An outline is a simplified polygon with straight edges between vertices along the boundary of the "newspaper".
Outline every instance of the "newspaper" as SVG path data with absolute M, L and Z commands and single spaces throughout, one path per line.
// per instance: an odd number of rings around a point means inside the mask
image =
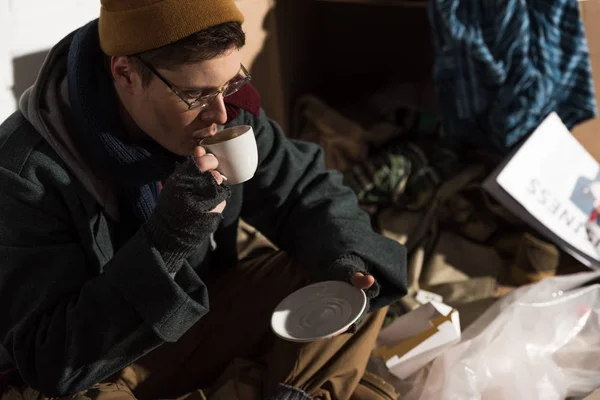
M 569 131 L 556 113 L 551 113 L 518 149 L 511 154 L 485 181 L 483 187 L 499 202 L 565 251 L 571 254 L 589 267 L 600 268 L 600 166 Z

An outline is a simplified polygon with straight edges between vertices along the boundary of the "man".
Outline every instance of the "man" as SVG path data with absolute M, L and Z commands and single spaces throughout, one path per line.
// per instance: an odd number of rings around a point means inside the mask
M 100 17 L 64 38 L 50 52 L 33 87 L 21 98 L 20 109 L 0 127 L 0 329 L 0 369 L 10 383 L 2 399 L 60 396 L 68 398 L 167 398 L 205 396 L 233 398 L 227 387 L 247 398 L 350 398 L 358 387 L 387 305 L 405 294 L 405 248 L 374 233 L 350 190 L 342 186 L 339 173 L 324 170 L 321 151 L 314 145 L 289 140 L 262 111 L 239 52 L 245 40 L 241 25 L 243 18 L 232 0 L 103 0 Z M 270 314 L 281 299 L 307 283 L 326 280 L 345 280 L 366 291 L 370 299 L 370 314 L 350 333 L 307 344 L 295 344 L 275 339 L 270 332 Z M 227 186 L 217 171 L 218 160 L 196 144 L 201 138 L 215 134 L 219 125 L 252 125 L 258 143 L 259 165 L 254 177 L 244 184 Z M 265 234 L 281 251 L 265 251 L 238 262 L 236 250 L 236 234 L 240 217 Z

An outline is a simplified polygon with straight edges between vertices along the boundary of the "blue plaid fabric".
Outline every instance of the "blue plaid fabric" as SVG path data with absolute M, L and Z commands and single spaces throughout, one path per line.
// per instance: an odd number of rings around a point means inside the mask
M 597 112 L 587 43 L 576 0 L 430 0 L 429 15 L 435 48 L 434 80 L 438 91 L 444 119 L 443 127 L 445 135 L 453 136 L 470 145 L 504 154 L 522 138 L 532 132 L 550 112 L 555 111 L 569 129 L 582 122 L 595 116 Z

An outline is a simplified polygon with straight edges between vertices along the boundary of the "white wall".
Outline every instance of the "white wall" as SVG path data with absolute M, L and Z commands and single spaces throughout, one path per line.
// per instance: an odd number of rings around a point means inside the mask
M 60 39 L 73 30 L 98 16 L 100 6 L 97 0 L 0 0 L 0 122 L 16 110 L 16 101 L 13 87 L 17 82 L 17 89 L 26 86 L 34 81 L 38 70 L 40 57 L 34 58 L 28 63 L 21 57 L 49 50 Z M 15 58 L 21 60 L 19 71 L 14 71 L 13 66 Z M 21 81 L 15 82 L 15 73 Z
M 35 80 L 45 52 L 63 37 L 70 32 L 98 16 L 100 7 L 100 0 L 0 0 L 0 122 L 16 110 L 18 95 Z M 263 50 L 263 44 L 269 34 L 271 38 L 266 59 L 261 60 L 261 69 L 267 69 L 269 78 L 256 81 L 263 98 L 263 105 L 272 116 L 281 122 L 282 112 L 277 108 L 281 103 L 281 94 L 278 90 L 280 86 L 279 66 L 276 50 L 274 18 L 264 19 L 274 4 L 274 0 L 236 0 L 246 19 L 244 29 L 247 35 L 247 44 L 243 51 L 245 64 L 251 69 L 255 59 Z M 267 20 L 268 32 L 263 27 Z

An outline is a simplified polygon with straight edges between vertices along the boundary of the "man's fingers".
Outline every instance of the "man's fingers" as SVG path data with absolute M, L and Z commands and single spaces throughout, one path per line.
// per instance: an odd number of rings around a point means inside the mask
M 223 201 L 212 210 L 211 211 L 211 212 L 222 213 L 225 208 L 226 204 L 226 201 Z
M 212 171 L 217 169 L 218 165 L 219 165 L 218 160 L 215 156 L 209 153 L 199 157 L 198 158 L 194 157 L 195 162 L 201 172 Z
M 206 150 L 201 146 L 196 146 L 194 150 L 194 155 L 193 153 L 194 158 L 199 158 L 205 155 L 206 154 Z
M 205 149 L 201 146 L 197 146 L 194 150 L 193 158 L 195 163 L 202 173 L 210 171 L 213 176 L 215 180 L 220 186 L 223 182 L 227 179 L 216 170 L 218 166 L 218 159 L 212 153 L 207 153 Z
M 222 184 L 224 180 L 223 175 L 221 175 L 218 171 L 214 170 L 210 172 L 213 176 L 216 182 L 220 185 Z
M 351 283 L 357 288 L 365 290 L 369 288 L 374 284 L 375 280 L 373 276 L 371 275 L 365 275 L 361 273 L 357 273 L 351 277 Z

